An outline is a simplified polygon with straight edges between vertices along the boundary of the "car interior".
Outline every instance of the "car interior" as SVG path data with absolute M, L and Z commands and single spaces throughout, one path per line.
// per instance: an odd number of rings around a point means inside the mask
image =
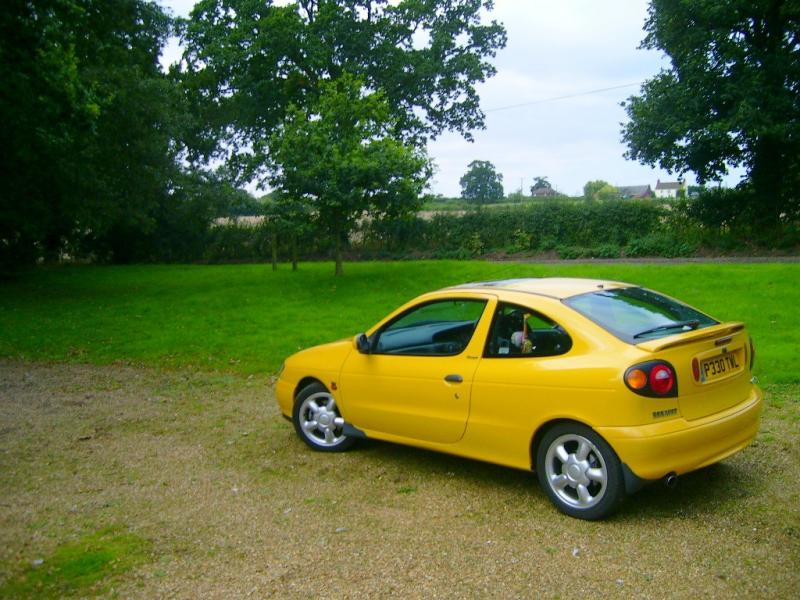
M 572 340 L 562 327 L 549 319 L 529 309 L 501 304 L 497 310 L 490 334 L 486 352 L 486 357 L 530 357 L 555 356 L 568 352 L 572 345 Z

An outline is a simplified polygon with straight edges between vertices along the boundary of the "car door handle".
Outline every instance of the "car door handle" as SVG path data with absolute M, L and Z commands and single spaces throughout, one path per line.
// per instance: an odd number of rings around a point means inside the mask
M 448 382 L 451 383 L 461 383 L 463 382 L 463 378 L 461 375 L 455 374 L 447 374 L 444 379 Z

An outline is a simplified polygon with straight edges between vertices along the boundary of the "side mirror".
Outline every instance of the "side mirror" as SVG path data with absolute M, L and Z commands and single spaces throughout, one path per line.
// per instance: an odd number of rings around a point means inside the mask
M 354 340 L 354 344 L 359 353 L 366 354 L 370 354 L 370 346 L 371 346 L 369 338 L 363 333 L 362 333 L 355 336 Z

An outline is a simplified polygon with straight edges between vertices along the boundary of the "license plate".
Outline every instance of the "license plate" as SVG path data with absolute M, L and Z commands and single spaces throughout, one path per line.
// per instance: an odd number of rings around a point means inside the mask
M 718 379 L 737 372 L 741 370 L 743 362 L 741 350 L 722 354 L 706 360 L 702 361 L 700 365 L 700 373 L 702 382 Z

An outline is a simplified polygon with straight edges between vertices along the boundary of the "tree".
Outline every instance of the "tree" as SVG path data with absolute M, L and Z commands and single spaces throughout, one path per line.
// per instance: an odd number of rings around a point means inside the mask
M 623 139 L 629 146 L 626 157 L 682 174 L 692 170 L 700 183 L 721 178 L 730 166 L 745 166 L 749 184 L 759 204 L 751 216 L 767 227 L 776 224 L 783 215 L 796 216 L 800 209 L 797 190 L 800 159 L 800 4 L 790 0 L 725 0 L 714 2 L 688 2 L 681 0 L 651 0 L 642 48 L 665 51 L 671 61 L 671 66 L 643 84 L 641 95 L 630 97 L 624 105 L 631 120 L 622 129 Z
M 469 164 L 467 172 L 460 178 L 461 196 L 464 200 L 480 205 L 486 203 L 496 202 L 503 198 L 504 194 L 502 182 L 502 174 L 497 173 L 493 164 L 488 161 L 475 160 Z
M 496 72 L 487 60 L 506 44 L 505 30 L 498 23 L 481 24 L 481 12 L 492 8 L 492 0 L 405 0 L 390 3 L 385 0 L 302 0 L 279 6 L 271 0 L 203 0 L 196 5 L 183 29 L 185 71 L 181 80 L 198 118 L 192 135 L 188 138 L 195 160 L 224 159 L 240 181 L 264 180 L 269 172 L 269 137 L 283 122 L 289 106 L 312 113 L 326 82 L 338 80 L 345 72 L 357 78 L 370 91 L 381 90 L 392 116 L 394 137 L 417 144 L 446 130 L 456 130 L 471 140 L 470 131 L 485 126 L 475 86 Z
M 365 92 L 363 81 L 346 73 L 335 80 L 320 83 L 320 97 L 307 109 L 292 104 L 288 109 L 286 120 L 269 138 L 271 185 L 282 191 L 279 199 L 302 199 L 311 207 L 318 226 L 332 237 L 335 249 L 335 275 L 342 275 L 342 246 L 357 219 L 367 214 L 380 218 L 398 218 L 418 208 L 421 194 L 430 176 L 430 164 L 424 153 L 412 145 L 399 141 L 393 136 L 397 123 L 383 91 Z
M 140 0 L 8 0 L 0 13 L 0 119 L 3 123 L 4 142 L 0 151 L 0 259 L 8 263 L 89 251 L 122 259 L 143 232 L 153 232 L 157 216 L 181 194 L 172 193 L 185 184 L 175 160 L 180 101 L 172 81 L 162 72 L 157 58 L 171 30 L 171 21 L 157 4 Z
M 616 187 L 603 180 L 594 180 L 586 183 L 583 188 L 584 196 L 587 200 L 605 200 L 617 198 L 619 197 L 619 193 Z
M 530 189 L 533 194 L 536 190 L 545 189 L 552 189 L 552 185 L 550 183 L 547 179 L 547 177 L 540 177 L 536 176 L 538 177 L 534 177 L 534 182 Z
M 281 191 L 276 191 L 264 197 L 263 211 L 270 232 L 271 240 L 272 270 L 277 271 L 277 249 L 279 237 L 288 238 L 291 256 L 292 270 L 298 271 L 298 239 L 306 233 L 313 231 L 311 208 L 301 200 L 283 196 Z

